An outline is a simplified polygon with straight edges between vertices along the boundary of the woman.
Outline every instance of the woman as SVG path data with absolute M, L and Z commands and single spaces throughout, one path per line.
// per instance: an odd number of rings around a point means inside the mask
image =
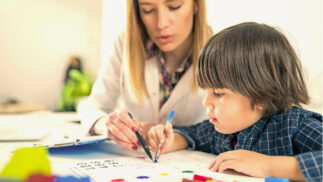
M 127 0 L 127 28 L 125 33 L 121 34 L 115 42 L 113 51 L 107 64 L 101 67 L 89 99 L 89 109 L 81 114 L 83 127 L 91 134 L 106 134 L 117 143 L 130 150 L 137 150 L 138 139 L 134 132 L 138 126 L 145 137 L 147 129 L 151 126 L 166 121 L 169 110 L 175 110 L 174 125 L 189 125 L 208 118 L 202 106 L 202 100 L 205 94 L 202 90 L 198 89 L 195 74 L 199 51 L 210 36 L 211 32 L 206 22 L 205 0 Z M 132 114 L 135 120 L 129 117 L 128 112 Z M 114 111 L 117 107 L 122 109 L 118 111 Z

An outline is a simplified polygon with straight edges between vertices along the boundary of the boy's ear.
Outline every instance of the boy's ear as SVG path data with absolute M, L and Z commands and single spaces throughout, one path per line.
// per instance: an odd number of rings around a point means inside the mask
M 265 107 L 264 104 L 256 104 L 255 106 L 256 110 L 261 111 L 261 112 L 264 111 Z

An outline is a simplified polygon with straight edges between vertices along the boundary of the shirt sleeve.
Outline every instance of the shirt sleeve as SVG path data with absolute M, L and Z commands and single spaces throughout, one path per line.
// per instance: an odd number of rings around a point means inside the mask
M 174 132 L 181 134 L 186 140 L 188 144 L 188 148 L 186 149 L 193 150 L 197 150 L 210 153 L 211 152 L 210 148 L 211 144 L 211 140 L 213 133 L 214 129 L 213 125 L 208 121 L 210 120 L 205 120 L 202 122 L 194 125 L 186 126 L 174 126 Z
M 322 149 L 322 117 L 318 118 L 308 118 L 298 127 L 298 131 L 295 134 L 293 138 L 293 148 L 298 155 L 296 155 L 296 158 L 303 174 L 307 181 L 322 181 L 322 154 L 323 156 Z
M 309 152 L 297 155 L 296 158 L 304 176 L 306 180 L 306 181 L 321 182 L 322 180 L 322 151 L 317 151 L 313 152 Z

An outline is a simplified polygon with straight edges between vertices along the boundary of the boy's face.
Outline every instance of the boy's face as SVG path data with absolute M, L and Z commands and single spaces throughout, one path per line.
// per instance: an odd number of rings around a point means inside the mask
M 210 88 L 206 90 L 207 94 L 203 102 L 204 105 L 207 109 L 207 111 L 210 121 L 214 126 L 216 131 L 225 134 L 231 134 L 245 129 L 257 122 L 263 115 L 263 107 L 255 104 L 253 109 L 249 98 L 231 90 L 227 89 L 216 89 Z

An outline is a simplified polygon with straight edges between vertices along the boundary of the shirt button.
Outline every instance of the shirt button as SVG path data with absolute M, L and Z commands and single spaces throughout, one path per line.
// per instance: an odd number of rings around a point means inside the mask
M 153 92 L 152 95 L 155 96 L 156 96 L 156 92 Z

